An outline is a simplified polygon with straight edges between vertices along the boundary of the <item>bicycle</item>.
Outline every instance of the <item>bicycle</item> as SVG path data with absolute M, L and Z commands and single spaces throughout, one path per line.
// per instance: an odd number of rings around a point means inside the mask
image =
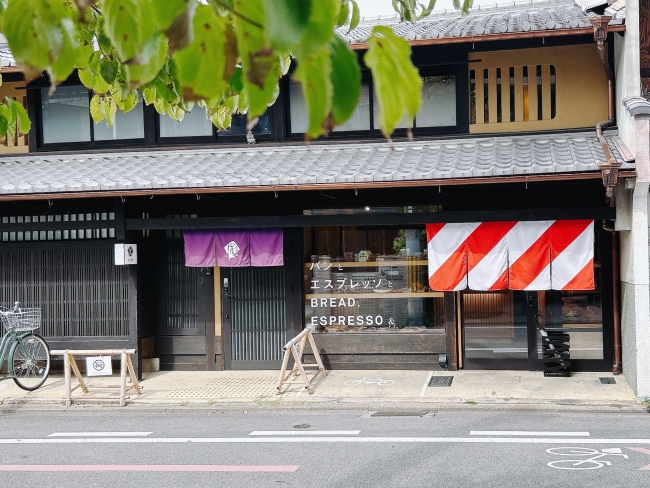
M 6 356 L 8 365 L 8 375 L 0 379 L 12 378 L 18 387 L 24 390 L 33 391 L 40 387 L 47 379 L 50 368 L 50 353 L 48 345 L 41 336 L 34 334 L 34 330 L 39 328 L 41 323 L 41 308 L 19 308 L 19 302 L 15 302 L 12 310 L 0 306 L 0 319 L 6 331 L 0 341 L 0 366 L 4 363 Z
M 611 465 L 611 461 L 598 461 L 599 458 L 610 455 L 622 456 L 624 459 L 628 459 L 627 455 L 623 454 L 621 448 L 611 448 L 600 451 L 596 449 L 580 447 L 558 447 L 545 450 L 548 453 L 563 456 L 593 456 L 587 459 L 566 459 L 554 461 L 547 463 L 549 467 L 560 469 L 576 470 L 583 469 L 596 469 Z

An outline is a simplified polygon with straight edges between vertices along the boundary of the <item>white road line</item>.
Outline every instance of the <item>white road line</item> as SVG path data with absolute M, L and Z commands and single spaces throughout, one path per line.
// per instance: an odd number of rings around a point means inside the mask
M 470 435 L 497 436 L 541 436 L 548 437 L 552 436 L 571 437 L 590 437 L 590 432 L 547 432 L 525 431 L 470 431 Z
M 285 435 L 291 436 L 298 435 L 356 435 L 360 434 L 361 430 L 355 430 L 347 431 L 343 430 L 323 431 L 312 431 L 305 430 L 301 431 L 253 431 L 248 434 L 250 436 L 262 436 Z
M 433 371 L 430 371 L 424 384 L 421 390 L 419 397 L 424 397 L 425 394 L 431 378 L 433 374 Z
M 47 435 L 50 437 L 145 437 L 153 433 L 151 432 L 58 432 Z
M 308 437 L 255 437 L 221 438 L 113 438 L 106 437 L 86 438 L 46 438 L 0 439 L 0 445 L 7 444 L 141 444 L 149 443 L 156 444 L 193 444 L 197 443 L 214 444 L 294 443 L 353 443 L 357 444 L 392 443 L 412 443 L 433 444 L 456 443 L 479 444 L 538 444 L 597 445 L 612 444 L 633 445 L 637 444 L 650 445 L 650 438 L 586 438 L 582 439 L 570 438 L 537 438 L 515 437 L 511 438 L 497 437 Z

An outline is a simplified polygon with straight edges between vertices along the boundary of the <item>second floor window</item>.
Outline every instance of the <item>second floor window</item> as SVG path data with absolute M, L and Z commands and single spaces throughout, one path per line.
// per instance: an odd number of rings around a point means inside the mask
M 51 96 L 48 95 L 49 88 L 41 88 L 42 122 L 42 135 L 44 144 L 101 141 L 125 139 L 144 139 L 143 103 L 141 99 L 133 110 L 125 114 L 118 111 L 113 125 L 109 127 L 104 120 L 96 125 L 92 120 L 89 109 L 90 105 L 91 93 L 83 86 L 59 86 Z

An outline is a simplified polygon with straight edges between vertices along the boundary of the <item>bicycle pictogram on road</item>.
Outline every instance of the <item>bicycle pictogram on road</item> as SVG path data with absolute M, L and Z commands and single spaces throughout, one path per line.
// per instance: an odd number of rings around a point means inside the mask
M 600 459 L 606 456 L 621 456 L 625 459 L 628 459 L 628 456 L 624 454 L 620 448 L 608 448 L 600 450 L 583 447 L 557 447 L 545 450 L 547 453 L 562 456 L 573 456 L 577 457 L 582 456 L 587 458 L 575 459 L 562 459 L 549 462 L 547 466 L 558 469 L 572 470 L 593 469 L 598 469 L 607 466 L 611 466 L 612 462 Z

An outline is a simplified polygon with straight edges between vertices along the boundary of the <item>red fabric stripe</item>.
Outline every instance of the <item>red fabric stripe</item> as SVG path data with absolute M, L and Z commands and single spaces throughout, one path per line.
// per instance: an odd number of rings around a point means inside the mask
M 435 223 L 433 224 L 426 224 L 427 242 L 428 244 L 434 236 L 443 228 L 445 224 L 443 223 Z
M 506 269 L 498 279 L 489 289 L 489 291 L 493 291 L 509 289 L 509 271 L 506 267 Z
M 549 227 L 551 247 L 551 259 L 554 259 L 570 245 L 593 221 L 591 220 L 557 220 Z
M 429 277 L 429 285 L 432 290 L 439 291 L 453 291 L 456 286 L 467 276 L 467 240 L 464 241 L 434 274 Z
M 591 290 L 595 289 L 594 277 L 593 258 L 577 275 L 562 288 L 562 290 Z
M 481 223 L 471 235 L 467 238 L 468 250 L 468 270 L 470 271 L 497 245 L 516 224 L 518 222 L 505 221 L 507 222 L 487 222 Z
M 550 264 L 550 231 L 552 224 L 535 242 L 532 246 L 513 263 L 509 267 L 509 288 L 513 290 L 523 290 Z

